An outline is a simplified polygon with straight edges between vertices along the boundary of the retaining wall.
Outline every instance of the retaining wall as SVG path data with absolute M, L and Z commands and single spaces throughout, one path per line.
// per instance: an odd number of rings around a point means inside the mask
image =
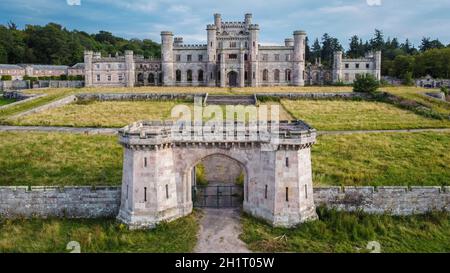
M 114 217 L 118 214 L 120 203 L 120 187 L 33 187 L 0 187 L 0 216 L 9 218 L 14 217 L 55 217 L 84 218 Z M 419 214 L 434 210 L 440 210 L 450 211 L 450 187 L 377 187 L 324 187 L 314 189 L 315 204 L 346 211 L 362 210 L 368 213 L 388 213 L 394 215 L 402 215 Z
M 156 100 L 185 100 L 194 101 L 194 97 L 203 97 L 207 94 L 199 94 L 177 93 L 87 93 L 85 94 L 77 94 L 76 96 L 78 100 L 84 100 L 107 101 L 133 101 Z

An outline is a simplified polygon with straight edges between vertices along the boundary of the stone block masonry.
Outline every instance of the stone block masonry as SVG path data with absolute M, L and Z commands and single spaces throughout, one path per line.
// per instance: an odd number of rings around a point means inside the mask
M 44 217 L 91 218 L 116 217 L 119 211 L 121 192 L 120 187 L 30 187 L 0 187 L 0 216 L 5 218 L 24 217 Z M 314 188 L 314 198 L 316 206 L 323 206 L 344 211 L 350 211 L 361 210 L 368 213 L 386 213 L 394 215 L 404 215 L 419 214 L 434 210 L 450 212 L 450 186 L 446 187 L 377 187 L 326 187 Z

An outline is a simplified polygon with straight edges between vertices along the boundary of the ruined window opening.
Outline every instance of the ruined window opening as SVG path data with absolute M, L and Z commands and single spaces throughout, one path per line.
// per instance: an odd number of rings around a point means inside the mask
M 147 157 L 144 157 L 144 167 L 147 167 Z
M 287 156 L 285 162 L 286 167 L 289 167 L 289 159 Z
M 144 187 L 144 202 L 147 202 L 147 187 Z
M 268 191 L 268 185 L 265 185 L 265 199 L 267 199 Z
M 198 81 L 202 82 L 203 80 L 204 82 L 203 70 L 199 70 L 198 73 Z
M 289 190 L 287 186 L 286 188 L 286 202 L 290 201 L 289 200 L 288 196 L 289 194 Z
M 177 82 L 181 82 L 181 70 L 176 70 L 176 80 Z
M 305 199 L 309 199 L 308 198 L 307 185 L 304 185 L 305 195 Z
M 192 82 L 193 79 L 192 74 L 192 70 L 188 70 L 187 73 L 187 80 L 188 82 Z
M 166 194 L 166 198 L 169 199 L 169 193 L 168 188 L 168 184 L 165 185 Z

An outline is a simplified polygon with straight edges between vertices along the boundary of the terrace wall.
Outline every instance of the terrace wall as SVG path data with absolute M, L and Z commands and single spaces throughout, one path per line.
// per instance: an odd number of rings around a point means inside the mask
M 0 187 L 0 216 L 8 218 L 17 217 L 58 217 L 81 218 L 114 217 L 118 214 L 120 203 L 120 187 L 30 187 Z M 441 210 L 450 211 L 450 187 L 377 187 L 332 187 L 314 188 L 315 206 L 323 205 L 329 208 L 335 208 L 339 210 L 348 211 L 362 210 L 368 213 L 386 213 L 394 215 L 402 215 L 419 214 L 435 210 Z

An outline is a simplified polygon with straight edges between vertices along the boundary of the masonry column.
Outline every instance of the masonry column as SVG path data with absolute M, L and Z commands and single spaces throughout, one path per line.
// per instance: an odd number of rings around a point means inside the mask
M 227 77 L 225 69 L 225 57 L 223 51 L 221 51 L 220 58 L 220 87 L 226 87 L 226 77 Z
M 239 87 L 245 87 L 245 65 L 244 56 L 245 52 L 241 44 L 240 57 L 239 75 Z
M 249 47 L 250 47 L 251 75 L 249 75 L 249 76 L 251 80 L 251 87 L 255 87 L 259 86 L 259 79 L 260 75 L 259 70 L 259 60 L 258 62 L 259 47 L 258 42 L 259 44 L 259 27 L 257 24 L 253 24 L 249 26 L 250 39 L 250 43 Z
M 293 61 L 294 65 L 293 78 L 293 85 L 298 86 L 304 86 L 305 82 L 304 82 L 305 60 L 306 31 L 295 31 L 294 34 L 294 52 Z
M 135 83 L 135 65 L 133 51 L 129 50 L 128 50 L 126 51 L 125 52 L 125 57 L 126 77 L 126 86 L 129 87 L 134 87 Z
M 90 87 L 93 86 L 92 63 L 93 56 L 93 52 L 91 51 L 86 51 L 84 52 L 84 56 L 85 72 L 84 70 L 85 85 L 86 87 Z

